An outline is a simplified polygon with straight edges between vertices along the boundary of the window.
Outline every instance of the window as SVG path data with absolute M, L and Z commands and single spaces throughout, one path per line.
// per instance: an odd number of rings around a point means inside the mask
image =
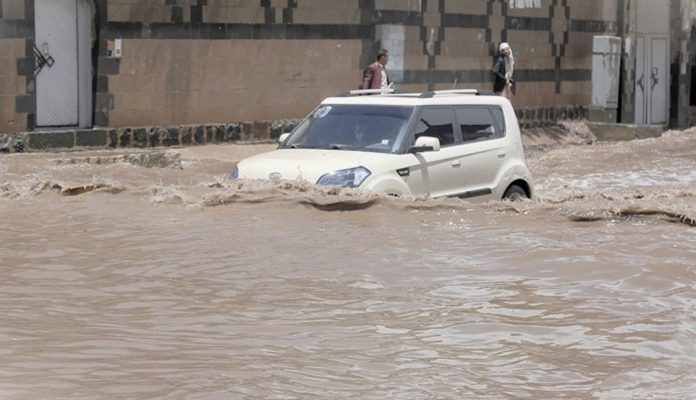
M 471 142 L 501 138 L 504 137 L 504 122 L 502 110 L 498 108 L 478 107 L 456 107 L 456 113 L 457 119 L 461 130 L 464 142 Z
M 417 138 L 421 136 L 426 136 L 438 138 L 441 146 L 451 145 L 455 143 L 453 119 L 451 108 L 424 108 L 421 114 L 417 125 L 414 139 L 414 143 Z
M 506 133 L 504 115 L 502 109 L 496 107 L 490 109 L 493 115 L 494 121 L 496 125 L 496 128 L 500 134 L 499 137 L 504 137 Z
M 539 0 L 510 0 L 509 5 L 510 9 L 517 8 L 541 8 L 541 1 Z

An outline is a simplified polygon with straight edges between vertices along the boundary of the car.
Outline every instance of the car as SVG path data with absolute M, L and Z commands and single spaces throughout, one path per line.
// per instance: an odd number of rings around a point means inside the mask
M 403 93 L 392 90 L 371 89 L 346 92 L 324 100 L 289 133 L 281 134 L 278 149 L 241 160 L 232 171 L 231 179 L 302 180 L 320 185 L 360 189 L 392 196 L 406 196 L 434 198 L 447 197 L 473 198 L 487 200 L 532 198 L 534 194 L 531 174 L 526 164 L 520 129 L 513 107 L 508 100 L 489 91 L 473 89 L 434 91 L 419 93 Z

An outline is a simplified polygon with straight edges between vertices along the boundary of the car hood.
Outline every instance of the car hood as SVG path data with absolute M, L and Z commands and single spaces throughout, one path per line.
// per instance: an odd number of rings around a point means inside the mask
M 315 183 L 324 174 L 340 170 L 362 166 L 371 170 L 373 174 L 391 159 L 398 156 L 391 154 L 355 151 L 324 149 L 281 149 L 257 155 L 244 159 L 238 164 L 239 178 L 250 179 L 274 179 L 295 180 L 300 179 Z

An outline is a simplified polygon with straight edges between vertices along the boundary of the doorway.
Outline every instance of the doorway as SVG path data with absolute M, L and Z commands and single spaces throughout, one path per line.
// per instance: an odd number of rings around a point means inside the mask
M 36 119 L 37 127 L 76 127 L 87 128 L 92 126 L 92 54 L 91 50 L 93 39 L 92 27 L 93 23 L 93 7 L 90 0 L 35 0 L 35 43 L 34 54 L 37 62 L 35 74 L 36 88 Z
M 638 35 L 636 43 L 636 124 L 666 124 L 668 112 L 668 59 L 667 55 L 668 47 L 668 40 L 667 36 L 651 35 Z
M 669 60 L 670 8 L 665 0 L 658 1 L 652 0 L 636 0 L 636 26 L 635 103 L 635 124 L 641 124 L 658 125 L 667 123 L 669 114 L 669 93 L 670 83 Z

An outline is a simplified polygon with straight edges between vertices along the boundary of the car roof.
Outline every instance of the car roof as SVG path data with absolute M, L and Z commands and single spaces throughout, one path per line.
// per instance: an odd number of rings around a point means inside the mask
M 320 104 L 365 105 L 398 106 L 454 105 L 497 105 L 501 106 L 509 102 L 505 97 L 495 95 L 491 92 L 474 89 L 462 89 L 460 90 L 449 90 L 419 93 L 403 93 L 375 90 L 359 90 L 343 93 L 333 97 L 329 97 L 323 100 Z M 371 95 L 361 95 L 367 92 Z

